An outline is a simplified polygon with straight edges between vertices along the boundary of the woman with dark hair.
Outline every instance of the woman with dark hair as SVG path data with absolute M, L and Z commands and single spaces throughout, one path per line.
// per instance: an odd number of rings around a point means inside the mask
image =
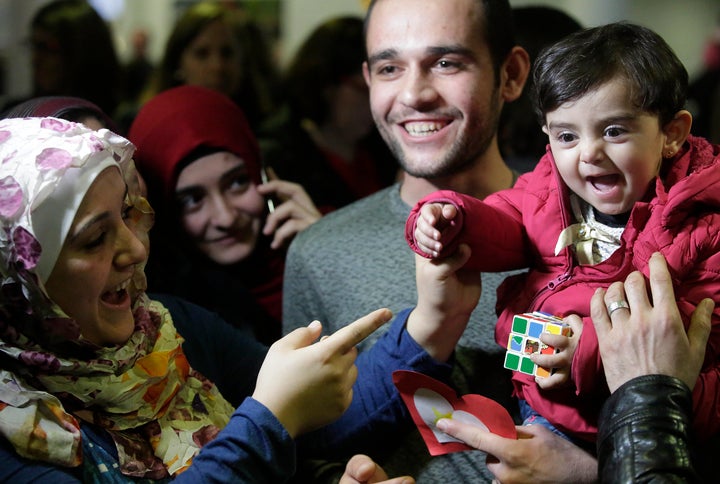
M 145 101 L 168 89 L 184 85 L 202 86 L 221 92 L 235 101 L 243 110 L 251 126 L 255 131 L 274 106 L 272 90 L 275 74 L 269 64 L 265 63 L 260 74 L 255 59 L 257 50 L 266 55 L 268 50 L 263 37 L 256 32 L 249 20 L 243 18 L 242 11 L 218 2 L 202 1 L 188 7 L 178 19 L 167 41 L 162 59 L 151 80 L 149 88 L 143 97 Z M 264 80 L 259 82 L 258 75 Z
M 154 255 L 147 270 L 151 285 L 155 290 L 178 295 L 218 313 L 228 322 L 242 328 L 251 329 L 260 341 L 270 344 L 280 336 L 282 287 L 286 246 L 296 233 L 318 220 L 321 215 L 300 185 L 279 180 L 262 183 L 260 156 L 257 142 L 241 109 L 229 98 L 214 90 L 196 86 L 180 86 L 160 93 L 143 106 L 129 130 L 129 138 L 138 148 L 135 159 L 140 172 L 147 182 L 150 202 L 157 212 L 157 225 L 152 234 Z M 277 202 L 271 213 L 264 197 L 271 197 Z
M 33 17 L 30 26 L 30 39 L 32 54 L 33 88 L 31 97 L 60 95 L 78 97 L 90 101 L 110 115 L 114 115 L 120 99 L 121 79 L 121 69 L 113 42 L 110 28 L 94 9 L 85 0 L 56 0 L 40 8 Z
M 362 18 L 348 16 L 328 20 L 315 29 L 298 50 L 283 77 L 282 88 L 285 98 L 285 113 L 266 125 L 259 135 L 265 160 L 281 178 L 299 183 L 306 189 L 317 206 L 324 212 L 338 208 L 374 192 L 394 182 L 397 170 L 397 164 L 375 129 L 369 107 L 368 90 L 362 74 L 362 66 L 365 56 Z

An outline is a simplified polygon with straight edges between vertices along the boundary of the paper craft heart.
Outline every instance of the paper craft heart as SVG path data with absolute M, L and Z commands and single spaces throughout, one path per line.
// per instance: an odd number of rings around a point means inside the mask
M 393 372 L 393 381 L 422 436 L 432 456 L 472 449 L 470 446 L 442 432 L 435 427 L 436 422 L 442 418 L 452 418 L 478 427 L 504 437 L 516 439 L 517 437 L 514 421 L 506 409 L 496 402 L 480 395 L 469 394 L 459 398 L 453 389 L 439 381 L 418 372 L 399 370 Z

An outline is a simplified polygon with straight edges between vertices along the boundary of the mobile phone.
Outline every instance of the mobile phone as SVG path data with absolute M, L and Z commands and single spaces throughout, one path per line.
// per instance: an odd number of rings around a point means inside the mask
M 267 208 L 269 213 L 273 213 L 275 209 L 275 202 L 271 196 L 267 196 L 266 199 Z M 263 184 L 268 183 L 269 179 L 266 169 L 263 164 L 260 169 L 261 180 Z

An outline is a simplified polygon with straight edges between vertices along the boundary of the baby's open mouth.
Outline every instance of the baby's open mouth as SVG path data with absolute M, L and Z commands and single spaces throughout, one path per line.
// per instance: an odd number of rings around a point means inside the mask
M 611 189 L 617 185 L 621 175 L 615 174 L 608 175 L 588 177 L 588 181 L 596 190 L 601 191 L 607 191 Z

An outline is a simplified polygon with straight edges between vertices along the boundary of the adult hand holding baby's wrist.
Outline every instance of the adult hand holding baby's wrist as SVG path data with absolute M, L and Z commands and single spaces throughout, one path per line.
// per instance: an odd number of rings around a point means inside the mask
M 438 361 L 447 361 L 467 325 L 470 315 L 477 304 L 481 291 L 481 281 L 479 272 L 463 270 L 462 268 L 470 257 L 470 248 L 462 244 L 456 253 L 449 257 L 438 261 L 429 260 L 416 255 L 416 275 L 418 291 L 418 304 L 408 317 L 407 327 L 409 335 Z

